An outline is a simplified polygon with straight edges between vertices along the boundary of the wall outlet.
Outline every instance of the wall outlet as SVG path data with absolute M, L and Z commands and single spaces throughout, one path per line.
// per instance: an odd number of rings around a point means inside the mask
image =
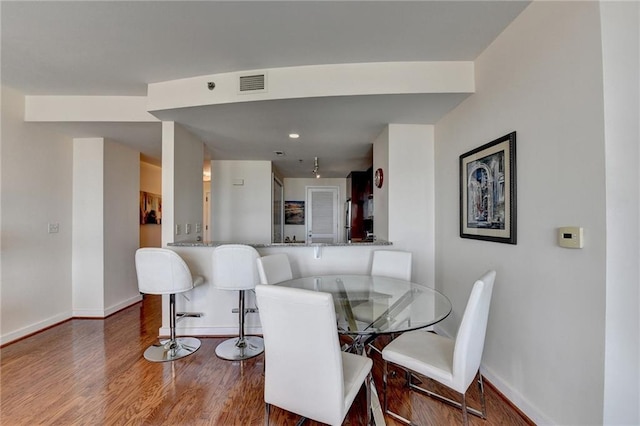
M 176 224 L 175 227 L 175 234 L 177 235 L 181 235 L 182 229 L 181 231 L 181 226 L 180 224 Z
M 48 223 L 48 233 L 50 234 L 59 232 L 59 223 Z

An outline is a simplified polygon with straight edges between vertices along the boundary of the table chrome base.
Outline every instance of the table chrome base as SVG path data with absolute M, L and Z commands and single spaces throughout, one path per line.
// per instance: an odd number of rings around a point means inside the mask
M 264 343 L 262 337 L 247 336 L 242 340 L 238 337 L 231 339 L 229 339 L 221 343 L 216 347 L 215 352 L 218 357 L 222 359 L 234 361 L 249 359 L 259 355 L 264 352 Z
M 152 362 L 163 362 L 176 360 L 187 356 L 193 353 L 199 349 L 201 345 L 200 340 L 192 337 L 180 337 L 173 340 L 163 340 L 147 348 L 144 353 L 144 358 Z

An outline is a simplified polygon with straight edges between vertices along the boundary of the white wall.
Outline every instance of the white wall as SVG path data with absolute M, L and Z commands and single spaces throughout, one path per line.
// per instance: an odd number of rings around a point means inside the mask
M 163 149 L 162 162 L 162 187 L 163 209 L 162 244 L 164 246 L 171 242 L 196 240 L 198 236 L 202 237 L 203 207 L 203 176 L 204 146 L 201 140 L 180 125 L 174 122 L 162 122 L 162 145 Z M 176 233 L 176 226 L 180 226 L 180 233 Z M 187 233 L 187 225 L 192 229 Z M 201 231 L 196 231 L 199 224 Z
M 431 287 L 435 286 L 435 260 L 434 153 L 434 127 L 430 125 L 389 124 L 374 142 L 374 170 L 381 168 L 383 172 L 383 184 L 381 188 L 373 187 L 374 203 L 374 233 L 377 238 L 392 241 L 394 249 L 409 251 L 413 253 L 412 280 Z
M 443 325 L 450 333 L 455 332 L 474 280 L 489 268 L 497 270 L 483 361 L 483 373 L 538 424 L 601 424 L 603 420 L 605 285 L 605 192 L 604 137 L 599 5 L 595 2 L 533 2 L 476 60 L 476 92 L 436 125 L 436 284 L 453 302 L 454 313 Z M 518 245 L 510 245 L 459 238 L 459 155 L 514 130 L 517 131 L 517 183 Z M 585 247 L 581 250 L 562 249 L 556 245 L 556 228 L 565 225 L 583 226 L 585 233 Z
M 160 195 L 162 194 L 162 171 L 161 167 L 141 161 L 140 164 L 140 191 L 143 191 Z M 140 225 L 140 247 L 161 247 L 162 243 L 161 238 L 161 224 L 146 224 L 144 225 Z
M 380 167 L 383 171 L 385 184 L 380 188 L 373 185 L 374 218 L 373 231 L 377 238 L 385 240 L 389 240 L 389 186 L 388 182 L 389 178 L 389 128 L 388 125 L 373 143 L 373 168 L 374 172 Z
M 1 131 L 0 144 L 0 212 L 2 220 L 0 224 L 0 244 L 2 251 L 0 258 L 0 345 L 69 318 L 71 314 L 71 259 L 72 229 L 72 141 L 49 131 L 44 127 L 23 122 L 24 95 L 2 85 Z M 48 234 L 48 223 L 59 223 L 59 233 Z
M 139 189 L 140 169 L 139 152 L 119 143 L 106 140 L 104 154 L 104 241 L 105 286 L 104 291 L 104 313 L 108 315 L 133 303 L 140 299 L 134 260 L 135 252 L 139 245 Z
M 81 317 L 104 317 L 140 300 L 135 271 L 134 255 L 139 243 L 138 208 L 139 202 L 139 153 L 121 144 L 99 138 L 78 138 L 73 141 L 73 252 L 72 266 L 73 282 L 72 298 L 73 302 L 73 315 Z
M 603 54 L 606 176 L 607 188 L 607 260 L 606 327 L 604 424 L 613 425 L 640 424 L 640 225 L 640 178 L 638 165 L 640 161 L 640 126 L 640 2 L 604 2 L 600 4 L 602 28 Z
M 212 240 L 221 241 L 267 243 L 271 242 L 271 161 L 227 161 L 213 160 L 211 168 L 211 182 Z
M 346 200 L 346 178 L 285 178 L 283 183 L 284 187 L 284 201 L 306 201 L 306 188 L 309 186 L 337 186 L 339 190 L 339 195 L 338 206 L 339 210 L 338 219 L 338 228 L 339 232 L 338 237 L 339 241 L 345 241 L 344 227 L 345 215 L 343 210 Z M 284 236 L 292 239 L 295 235 L 296 241 L 301 242 L 306 241 L 306 236 L 305 225 L 288 225 L 284 224 Z
M 105 271 L 104 254 L 105 240 L 105 227 L 104 216 L 105 212 L 104 183 L 105 174 L 104 143 L 104 138 L 76 138 L 73 142 L 73 258 L 72 262 L 73 280 L 73 316 L 92 317 L 103 316 L 104 303 Z
M 406 250 L 412 252 L 412 280 L 434 288 L 435 272 L 435 198 L 434 175 L 435 171 L 434 156 L 434 126 L 426 125 L 409 125 L 389 124 L 389 138 L 388 168 L 383 181 L 383 187 L 388 186 L 388 238 L 394 245 L 394 249 Z

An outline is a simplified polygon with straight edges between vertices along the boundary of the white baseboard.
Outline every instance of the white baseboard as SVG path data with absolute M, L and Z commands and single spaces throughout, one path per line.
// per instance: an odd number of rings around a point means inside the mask
M 47 328 L 72 318 L 72 312 L 64 312 L 33 324 L 15 331 L 0 336 L 0 346 L 14 341 Z
M 517 407 L 521 411 L 531 420 L 537 425 L 541 426 L 546 425 L 551 425 L 556 424 L 547 418 L 542 412 L 532 405 L 519 393 L 492 371 L 481 365 L 481 374 L 500 392 L 508 399 L 510 403 Z
M 142 300 L 142 296 L 143 295 L 139 294 L 135 296 L 111 306 L 104 311 L 104 315 L 105 317 L 110 315 L 121 310 L 130 306 Z
M 94 318 L 99 319 L 104 318 L 116 312 L 132 305 L 142 300 L 142 296 L 140 294 L 122 301 L 105 309 L 73 309 L 73 317 L 90 318 Z

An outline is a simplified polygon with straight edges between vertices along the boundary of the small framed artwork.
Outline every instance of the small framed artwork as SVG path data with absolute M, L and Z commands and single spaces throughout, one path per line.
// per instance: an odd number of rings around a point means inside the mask
M 305 201 L 285 201 L 284 209 L 285 217 L 285 225 L 305 225 Z
M 516 195 L 516 132 L 512 132 L 495 140 L 459 156 L 460 174 L 460 237 L 512 244 L 517 244 Z
M 162 202 L 161 195 L 142 191 L 140 193 L 140 225 L 149 224 L 161 224 L 162 214 Z

